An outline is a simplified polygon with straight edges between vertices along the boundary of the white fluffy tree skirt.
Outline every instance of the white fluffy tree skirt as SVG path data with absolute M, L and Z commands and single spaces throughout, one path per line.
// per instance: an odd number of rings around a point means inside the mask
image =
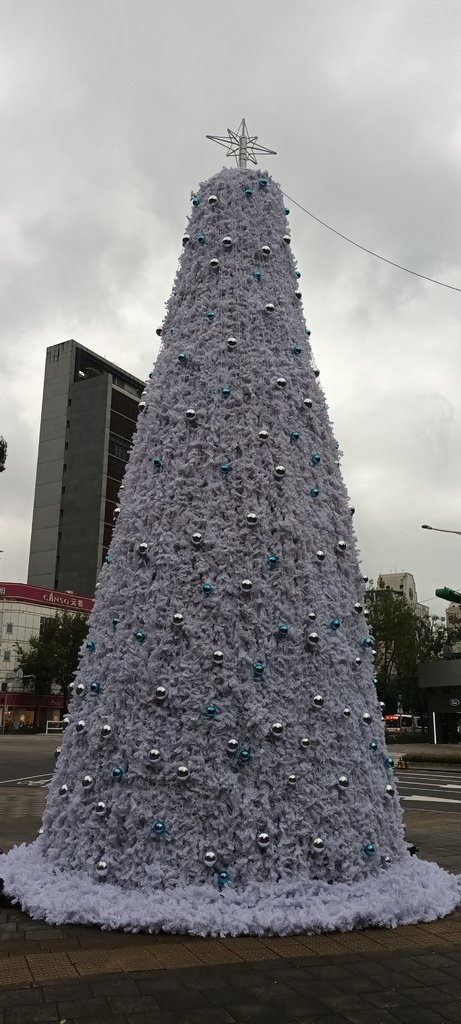
M 221 893 L 212 883 L 199 886 L 190 885 L 167 890 L 127 890 L 103 881 L 95 882 L 82 872 L 67 873 L 53 867 L 42 857 L 35 843 L 13 848 L 8 854 L 0 855 L 0 875 L 4 881 L 4 891 L 32 917 L 52 924 L 77 923 L 135 932 L 141 931 L 185 933 L 204 936 L 312 933 L 358 929 L 374 926 L 388 927 L 438 919 L 450 913 L 461 901 L 461 877 L 450 874 L 434 864 L 405 855 L 401 861 L 359 882 L 330 884 L 301 877 L 290 883 L 255 883 L 240 892 L 227 885 Z

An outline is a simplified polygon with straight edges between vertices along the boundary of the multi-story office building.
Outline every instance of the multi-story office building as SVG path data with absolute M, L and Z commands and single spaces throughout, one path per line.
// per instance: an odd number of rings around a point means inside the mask
M 39 636 L 43 623 L 63 611 L 73 615 L 88 615 L 95 603 L 91 599 L 44 588 L 34 587 L 20 583 L 0 582 L 0 731 L 32 725 L 34 718 L 43 729 L 47 721 L 59 720 L 63 702 L 62 694 L 54 687 L 52 692 L 45 694 L 34 694 L 30 689 L 18 666 L 18 654 L 16 644 L 26 649 L 31 638 Z
M 144 388 L 143 382 L 74 341 L 70 340 L 47 348 L 28 576 L 28 584 L 92 597 L 97 577 L 110 543 L 114 522 L 114 511 L 138 414 L 138 404 Z

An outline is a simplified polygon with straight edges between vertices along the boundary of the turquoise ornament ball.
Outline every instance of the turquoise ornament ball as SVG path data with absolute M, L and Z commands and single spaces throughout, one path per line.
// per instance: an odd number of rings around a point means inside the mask
M 142 643 L 144 642 L 146 638 L 146 634 L 141 630 L 137 630 L 134 635 L 137 642 Z
M 289 630 L 287 625 L 283 623 L 279 623 L 278 631 L 281 636 L 285 636 L 287 635 Z
M 206 717 L 210 719 L 214 719 L 217 713 L 217 708 L 214 704 L 210 704 L 206 707 L 205 711 Z
M 377 748 L 377 744 L 376 740 L 371 740 L 369 744 L 369 748 L 372 752 L 376 752 Z
M 194 195 L 192 198 L 192 204 L 195 208 L 196 207 L 198 206 L 200 202 L 200 198 L 198 196 Z
M 86 649 L 90 652 L 93 652 L 95 649 L 95 642 L 92 640 L 87 640 L 85 645 Z
M 213 591 L 213 587 L 211 583 L 207 582 L 204 582 L 202 586 L 202 590 L 205 595 L 205 596 L 209 596 L 212 592 Z
M 121 767 L 117 766 L 115 767 L 114 767 L 112 772 L 112 776 L 114 780 L 121 780 L 123 776 L 123 770 Z
M 393 758 L 389 756 L 385 758 L 385 767 L 388 768 L 393 768 L 395 763 Z
M 375 853 L 375 847 L 373 843 L 371 842 L 366 842 L 363 847 L 363 851 L 366 857 L 369 858 L 373 857 Z
M 222 889 L 225 885 L 229 883 L 230 879 L 229 873 L 223 870 L 219 872 L 217 877 L 218 883 L 219 888 Z
M 267 187 L 268 181 L 266 178 L 262 177 L 263 178 L 259 179 L 259 183 L 258 184 L 260 189 L 264 189 Z
M 374 641 L 372 637 L 366 637 L 362 642 L 362 646 L 365 648 L 371 648 L 373 645 Z
M 152 458 L 152 462 L 155 469 L 161 469 L 162 467 L 162 461 L 161 457 L 157 456 Z
M 244 191 L 246 196 L 250 198 L 253 194 L 253 189 L 249 187 L 246 187 Z
M 221 390 L 221 394 L 223 398 L 227 399 L 231 394 L 231 389 L 228 387 L 223 387 Z
M 299 431 L 295 430 L 292 430 L 290 434 L 290 441 L 293 442 L 297 442 L 299 439 L 300 435 Z
M 269 554 L 267 557 L 267 561 L 269 565 L 271 568 L 275 568 L 277 566 L 279 559 L 275 554 Z
M 213 311 L 209 311 L 207 314 L 207 318 L 209 322 L 213 322 L 214 321 L 216 317 L 216 313 Z
M 178 355 L 178 362 L 183 365 L 187 362 L 187 357 L 186 353 L 182 352 L 181 351 Z
M 99 681 L 92 681 L 90 685 L 90 691 L 93 693 L 98 693 L 100 692 L 101 686 Z
M 253 664 L 253 672 L 255 677 L 261 677 L 264 672 L 265 667 L 263 663 L 259 661 L 257 661 L 257 662 Z
M 156 820 L 152 826 L 152 834 L 157 837 L 161 837 L 165 833 L 166 829 L 165 823 L 161 820 Z
M 311 497 L 315 498 L 316 497 L 319 495 L 319 488 L 315 486 L 316 487 L 311 488 L 310 493 Z
M 299 355 L 302 353 L 302 349 L 301 346 L 297 345 L 296 344 L 293 348 L 293 352 L 295 355 Z
M 284 209 L 284 213 L 287 217 L 290 213 L 290 209 L 285 207 Z
M 242 763 L 248 763 L 250 759 L 250 750 L 246 748 L 242 748 L 239 753 L 239 761 Z
M 200 234 L 197 238 L 197 242 L 201 245 L 205 244 L 205 236 L 204 234 Z
M 227 476 L 231 471 L 231 465 L 228 463 L 222 463 L 220 466 L 220 471 L 223 476 Z
M 334 630 L 335 630 L 339 629 L 341 624 L 339 619 L 337 618 L 333 618 L 330 623 L 330 627 Z
M 321 462 L 321 457 L 319 453 L 313 453 L 311 457 L 311 460 L 312 464 L 317 465 Z

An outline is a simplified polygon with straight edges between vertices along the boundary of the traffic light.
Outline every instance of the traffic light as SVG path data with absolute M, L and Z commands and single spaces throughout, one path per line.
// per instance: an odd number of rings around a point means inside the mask
M 438 597 L 450 602 L 457 604 L 461 604 L 461 593 L 453 590 L 447 587 L 443 587 L 435 590 L 435 595 Z

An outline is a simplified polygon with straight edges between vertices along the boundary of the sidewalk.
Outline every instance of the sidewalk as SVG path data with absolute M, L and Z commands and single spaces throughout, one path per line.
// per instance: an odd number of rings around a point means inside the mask
M 200 939 L 188 936 L 114 934 L 80 926 L 55 927 L 31 920 L 21 911 L 11 908 L 0 911 L 0 1024 L 33 1024 L 37 1022 L 76 1024 L 249 1024 L 256 1021 L 272 1024 L 442 1024 L 461 1021 L 461 908 L 445 920 L 391 930 L 371 929 L 361 932 L 287 938 Z M 427 859 L 437 860 L 450 870 L 461 872 L 461 814 L 413 810 L 406 813 L 407 833 Z M 4 848 L 36 834 L 46 791 L 3 786 L 0 792 L 0 841 L 8 834 Z

